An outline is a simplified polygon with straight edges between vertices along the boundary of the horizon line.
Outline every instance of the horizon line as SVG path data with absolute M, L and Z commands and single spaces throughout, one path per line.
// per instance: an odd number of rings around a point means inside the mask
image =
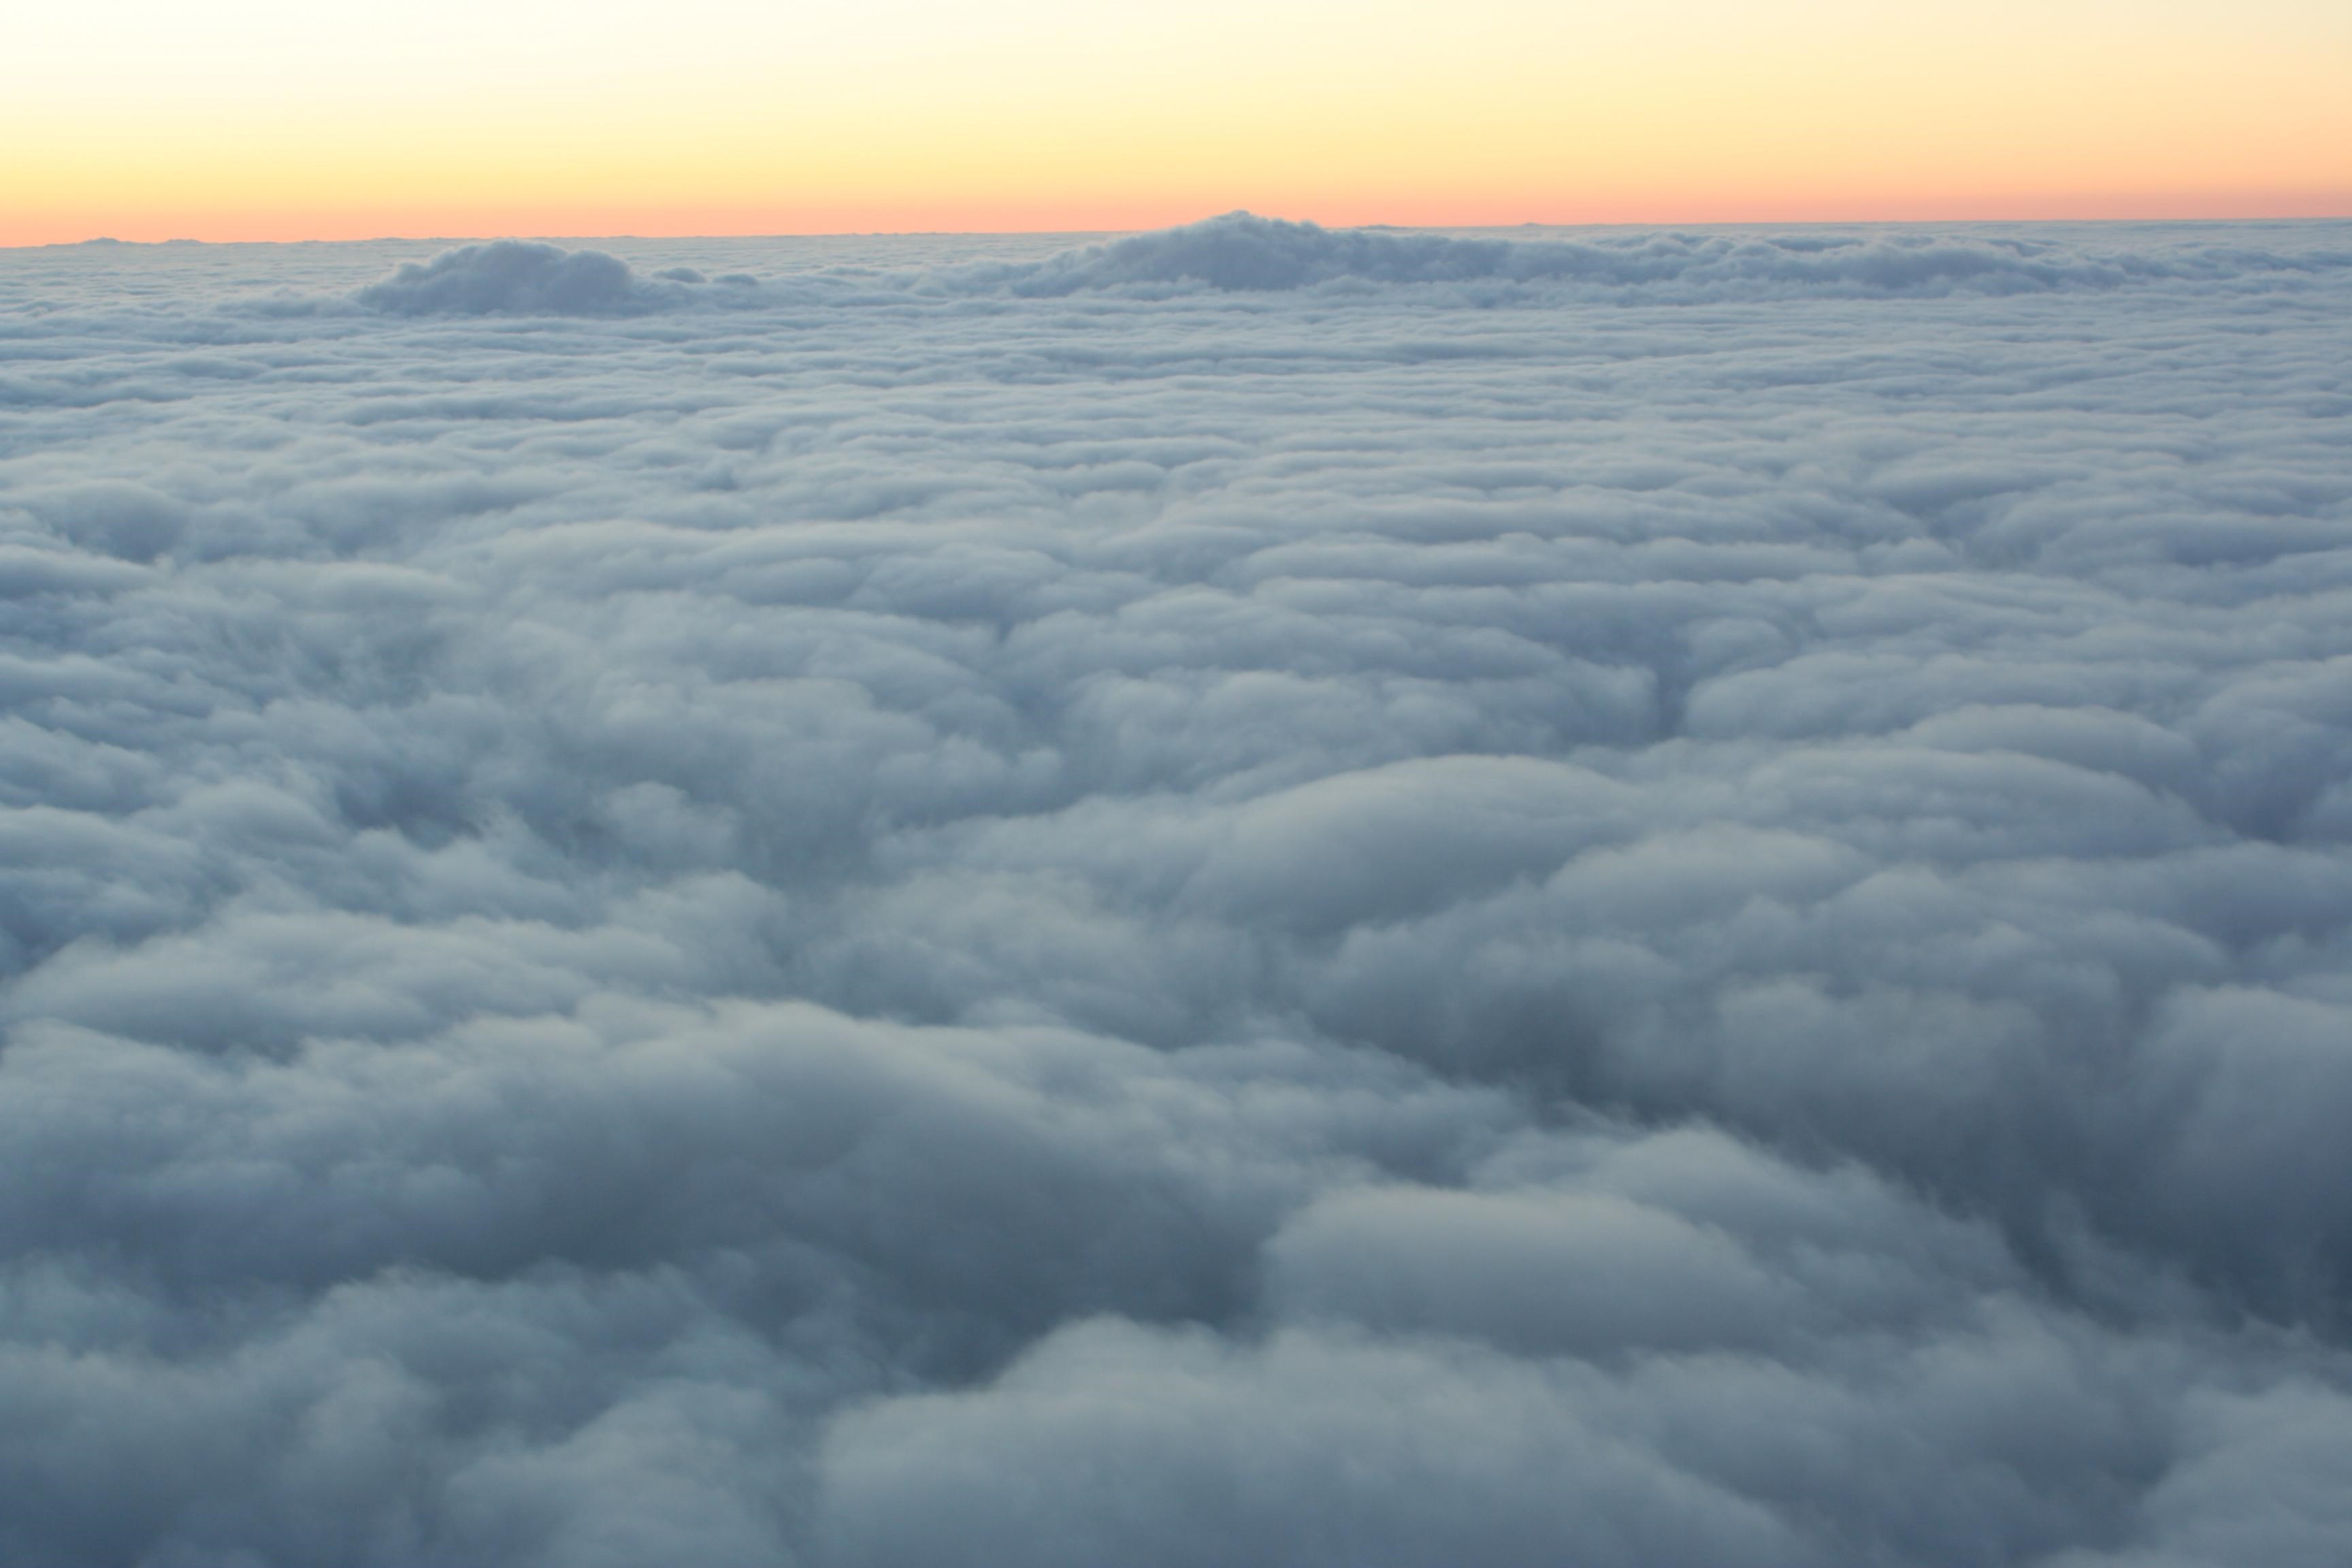
M 0 251 L 120 246 L 130 247 L 479 243 L 505 239 L 551 243 L 727 240 L 949 238 L 1098 238 L 1165 231 L 1242 213 L 1332 230 L 1386 229 L 1406 232 L 1548 230 L 1616 230 L 1976 226 L 2008 225 L 2112 226 L 2352 223 L 2352 196 L 2342 206 L 2326 210 L 2069 215 L 2042 212 L 1950 216 L 1890 216 L 1546 220 L 1540 219 L 1432 223 L 1329 222 L 1257 213 L 1242 206 L 1171 223 L 1025 227 L 967 227 L 779 228 L 719 226 L 705 229 L 553 229 L 489 228 L 263 237 L 171 235 L 152 238 L 91 232 L 71 238 L 0 240 Z

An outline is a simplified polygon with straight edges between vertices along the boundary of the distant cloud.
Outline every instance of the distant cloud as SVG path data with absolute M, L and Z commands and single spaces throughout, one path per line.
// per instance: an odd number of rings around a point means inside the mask
M 1929 233 L 1828 234 L 1627 234 L 1581 240 L 1471 238 L 1368 230 L 1338 230 L 1235 213 L 1182 227 L 1132 237 L 1067 253 L 1013 275 L 1016 292 L 1047 295 L 1126 285 L 1194 282 L 1233 290 L 1285 290 L 1346 280 L 1395 284 L 1461 283 L 1491 280 L 1737 295 L 1769 289 L 1853 293 L 2008 293 L 2114 287 L 2167 275 L 2224 277 L 2245 270 L 2253 257 L 2178 253 L 2159 258 L 2104 246 Z M 2293 268 L 2352 268 L 2352 252 L 2275 258 Z
M 658 289 L 637 278 L 625 261 L 599 250 L 569 251 L 547 243 L 501 240 L 448 249 L 422 263 L 404 262 L 389 276 L 357 291 L 354 299 L 372 309 L 404 315 L 448 314 L 590 315 L 626 313 L 649 308 L 665 297 Z M 683 281 L 700 281 L 698 274 Z
M 1493 288 L 1605 295 L 1664 301 L 1784 296 L 1929 297 L 2108 289 L 2174 279 L 2235 285 L 2352 271 L 2352 249 L 2211 241 L 2153 250 L 2053 232 L 1994 237 L 1963 230 L 1825 233 L 1622 233 L 1590 238 L 1486 238 L 1321 226 L 1234 213 L 1186 226 L 1066 250 L 1039 259 L 772 280 L 766 289 L 740 272 L 719 278 L 715 290 L 703 269 L 670 265 L 642 277 L 616 256 L 533 242 L 501 241 L 448 250 L 424 263 L 406 262 L 352 296 L 369 309 L 401 314 L 619 315 L 699 303 L 737 307 L 906 292 L 1049 298 L 1097 291 L 1156 296 L 1193 288 L 1252 293 L 1370 286 L 1452 286 L 1490 300 Z

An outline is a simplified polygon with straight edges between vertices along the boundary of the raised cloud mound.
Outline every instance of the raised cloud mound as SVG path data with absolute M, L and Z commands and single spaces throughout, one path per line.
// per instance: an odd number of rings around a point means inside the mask
M 2066 240 L 1945 232 L 1627 233 L 1579 240 L 1479 237 L 1370 229 L 1339 229 L 1239 213 L 1072 249 L 1039 261 L 842 275 L 813 271 L 762 286 L 740 273 L 712 279 L 688 267 L 641 274 L 612 253 L 509 239 L 464 246 L 399 268 L 351 296 L 363 307 L 398 316 L 623 316 L 697 305 L 759 306 L 791 295 L 812 302 L 931 294 L 1055 298 L 1096 291 L 1155 296 L 1197 291 L 1267 292 L 1393 286 L 1453 287 L 1475 292 L 1524 288 L 1665 302 L 1786 297 L 1870 298 L 2098 291 L 2166 280 L 2235 284 L 2352 268 L 2352 252 L 2319 248 L 2277 251 L 2213 244 L 2095 247 Z
M 2120 249 L 2101 253 L 2041 241 L 1934 234 L 1639 234 L 1578 241 L 1480 238 L 1360 229 L 1333 229 L 1237 212 L 1184 226 L 1144 234 L 1064 253 L 1009 279 L 1016 294 L 1059 295 L 1091 289 L 1192 284 L 1227 290 L 1288 290 L 1329 284 L 1566 283 L 1672 293 L 2009 294 L 2059 289 L 2103 289 L 2167 277 L 2221 275 L 2224 270 L 2346 266 L 2352 258 L 2332 252 L 2287 258 L 2242 253 L 2153 258 Z
M 501 240 L 445 250 L 425 262 L 404 262 L 389 276 L 354 293 L 362 306 L 400 315 L 618 315 L 657 308 L 675 295 L 675 289 L 638 277 L 625 260 L 600 250 L 570 250 L 549 243 Z

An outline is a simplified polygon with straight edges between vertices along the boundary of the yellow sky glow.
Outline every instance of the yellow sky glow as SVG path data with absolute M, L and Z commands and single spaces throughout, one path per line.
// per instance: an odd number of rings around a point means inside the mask
M 886 229 L 1090 229 L 1150 226 L 1239 206 L 1336 223 L 1659 222 L 2015 216 L 2352 215 L 2352 8 L 2338 1 L 1984 0 L 1594 3 L 1208 0 L 1109 7 L 1070 0 L 876 0 L 853 7 L 678 0 L 657 8 L 598 0 L 420 0 L 386 9 L 259 1 L 85 0 L 16 22 L 0 66 L 0 245 L 89 237 L 324 238 L 387 235 L 782 233 Z

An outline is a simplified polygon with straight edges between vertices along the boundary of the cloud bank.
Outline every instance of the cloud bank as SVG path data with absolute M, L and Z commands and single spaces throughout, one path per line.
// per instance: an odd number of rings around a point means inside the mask
M 612 253 L 509 240 L 448 249 L 425 263 L 407 261 L 352 295 L 363 307 L 399 314 L 608 315 L 698 306 L 837 302 L 844 291 L 1040 299 L 1103 292 L 1150 298 L 1198 289 L 1230 292 L 1348 291 L 1385 285 L 1453 289 L 1467 302 L 1494 304 L 1497 289 L 1673 301 L 1749 300 L 1772 295 L 1871 298 L 2107 290 L 2168 280 L 2277 289 L 2352 269 L 2343 237 L 2255 228 L 2150 247 L 2102 230 L 2069 231 L 2049 226 L 2004 233 L 1980 231 L 1609 233 L 1580 238 L 1509 238 L 1362 229 L 1342 231 L 1236 212 L 1188 226 L 1058 250 L 1035 259 L 811 272 L 766 281 L 731 272 L 712 290 L 702 269 L 672 265 L 646 277 Z
M 2163 264 L 2089 247 L 1904 233 L 1822 238 L 1808 235 L 1618 235 L 1592 241 L 1519 240 L 1339 229 L 1236 213 L 1176 229 L 1139 235 L 1066 253 L 1032 268 L 1013 285 L 1021 293 L 1051 294 L 1125 285 L 1194 282 L 1223 289 L 1284 290 L 1348 280 L 1374 283 L 1550 282 L 1620 288 L 1647 286 L 1924 293 L 2006 293 L 2059 289 L 2107 289 L 2163 271 Z
M 298 1565 L 1496 1564 L 2338 1564 L 2352 1542 L 2352 241 L 2341 226 L 1512 237 L 1335 232 L 1239 217 L 1097 246 L 937 240 L 472 247 L 420 264 L 383 247 L 122 247 L 0 255 L 0 1560 L 34 1568 Z
M 604 251 L 567 249 L 551 243 L 500 240 L 450 248 L 422 263 L 404 262 L 386 277 L 356 291 L 354 299 L 370 309 L 403 315 L 597 315 L 628 313 L 656 308 L 677 293 L 635 275 L 626 262 Z M 701 281 L 689 268 L 685 277 L 671 281 Z

